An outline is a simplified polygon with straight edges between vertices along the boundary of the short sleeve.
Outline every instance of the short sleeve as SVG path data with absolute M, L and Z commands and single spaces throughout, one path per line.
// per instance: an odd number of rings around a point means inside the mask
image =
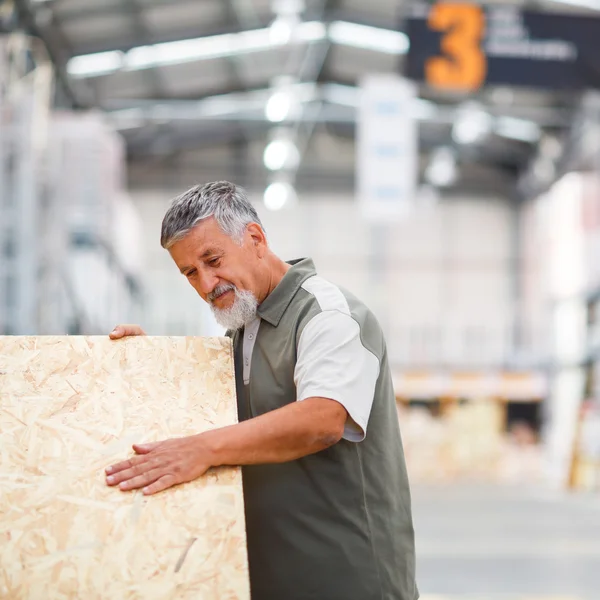
M 349 441 L 360 442 L 365 438 L 379 372 L 379 361 L 375 355 L 364 347 L 361 340 L 359 324 L 349 315 L 336 310 L 329 310 L 320 313 L 311 319 L 302 332 L 299 342 L 294 378 L 297 391 L 297 400 L 301 401 L 312 397 L 323 397 L 337 401 L 347 410 L 349 417 L 346 423 L 343 438 Z

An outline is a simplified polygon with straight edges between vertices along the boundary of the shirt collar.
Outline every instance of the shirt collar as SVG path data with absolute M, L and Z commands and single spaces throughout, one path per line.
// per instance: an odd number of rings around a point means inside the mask
M 258 307 L 257 312 L 258 316 L 276 327 L 279 323 L 285 311 L 303 283 L 309 278 L 317 274 L 312 258 L 302 258 L 294 260 L 288 262 L 291 266 L 277 286 Z

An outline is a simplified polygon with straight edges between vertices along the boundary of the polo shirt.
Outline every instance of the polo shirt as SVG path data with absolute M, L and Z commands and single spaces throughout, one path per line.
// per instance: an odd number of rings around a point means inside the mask
M 243 421 L 309 397 L 325 397 L 341 403 L 349 413 L 342 440 L 323 451 L 281 464 L 250 465 L 242 467 L 252 600 L 416 600 L 419 596 L 415 580 L 415 555 L 410 493 L 384 336 L 372 312 L 352 294 L 318 276 L 311 259 L 295 260 L 279 284 L 258 307 L 257 318 L 243 329 L 228 333 L 233 342 L 239 420 Z

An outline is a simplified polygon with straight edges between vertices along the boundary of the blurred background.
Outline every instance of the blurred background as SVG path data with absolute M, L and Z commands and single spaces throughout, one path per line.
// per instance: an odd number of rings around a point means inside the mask
M 490 4 L 433 3 L 393 0 L 0 0 L 0 334 L 105 334 L 117 323 L 136 322 L 155 335 L 219 335 L 223 332 L 159 245 L 160 222 L 170 200 L 194 184 L 226 179 L 245 187 L 262 217 L 273 249 L 284 259 L 312 256 L 321 275 L 352 291 L 372 308 L 386 333 L 415 505 L 419 581 L 424 600 L 598 600 L 600 596 L 600 151 L 600 0 L 505 0 Z

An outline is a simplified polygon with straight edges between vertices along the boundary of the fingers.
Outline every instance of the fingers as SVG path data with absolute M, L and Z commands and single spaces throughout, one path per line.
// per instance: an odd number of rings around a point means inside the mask
M 133 324 L 124 324 L 120 325 L 117 325 L 109 335 L 110 339 L 116 340 L 124 337 L 135 336 L 143 336 L 147 334 L 144 331 L 139 325 Z
M 154 442 L 156 443 L 136 444 L 133 445 L 133 449 L 138 455 L 124 461 L 111 465 L 104 470 L 107 477 L 107 483 L 110 485 L 115 485 L 123 480 L 124 472 L 128 471 L 138 469 L 145 463 L 150 461 L 152 464 L 156 464 L 157 457 L 149 457 L 144 455 L 149 454 L 152 450 L 160 446 L 161 442 Z
M 153 468 L 146 472 L 123 481 L 119 485 L 119 489 L 125 491 L 142 488 L 143 487 L 152 484 L 160 478 L 165 476 L 163 468 Z
M 107 486 L 117 486 L 123 491 L 143 488 L 144 494 L 153 494 L 180 483 L 191 481 L 203 475 L 210 467 L 210 462 L 206 460 L 205 449 L 198 441 L 199 436 L 190 436 L 186 438 L 174 439 L 144 444 L 135 444 L 133 447 L 137 454 L 129 459 L 108 467 L 105 471 Z
M 140 457 L 135 457 L 110 466 L 105 469 L 106 476 L 113 476 L 125 470 L 132 468 L 141 462 Z
M 156 460 L 150 460 L 144 459 L 144 462 L 137 463 L 108 475 L 109 469 L 107 469 L 107 474 L 106 481 L 109 486 L 118 486 L 121 491 L 128 491 L 144 487 L 144 494 L 148 495 L 156 493 L 179 483 L 175 475 L 171 473 L 165 473 L 167 466 Z M 133 461 L 125 461 L 116 466 L 129 464 Z
M 164 463 L 157 457 L 139 456 L 118 464 L 113 467 L 109 467 L 106 471 L 108 485 L 115 485 L 131 478 L 142 474 L 154 468 L 159 467 Z
M 143 492 L 144 495 L 151 495 L 157 493 L 175 485 L 178 483 L 174 476 L 170 474 L 166 474 L 158 479 L 148 486 L 144 487 Z
M 136 453 L 141 455 L 146 454 L 157 448 L 160 444 L 160 442 L 154 442 L 156 443 L 133 444 L 133 449 Z

